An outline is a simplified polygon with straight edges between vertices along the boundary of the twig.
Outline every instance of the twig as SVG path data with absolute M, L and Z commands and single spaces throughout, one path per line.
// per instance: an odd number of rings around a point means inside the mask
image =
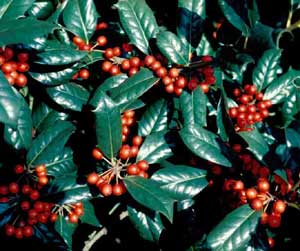
M 108 231 L 106 227 L 103 227 L 99 232 L 95 231 L 90 235 L 89 234 L 89 239 L 84 243 L 85 245 L 83 249 L 83 251 L 89 251 L 92 247 L 100 238 L 108 233 Z

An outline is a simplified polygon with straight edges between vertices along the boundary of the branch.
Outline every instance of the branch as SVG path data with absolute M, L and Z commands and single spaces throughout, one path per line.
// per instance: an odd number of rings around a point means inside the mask
M 89 234 L 89 239 L 84 243 L 85 245 L 83 249 L 83 251 L 89 251 L 92 247 L 102 236 L 106 235 L 108 231 L 106 227 L 103 227 L 99 232 L 95 231 L 90 235 Z

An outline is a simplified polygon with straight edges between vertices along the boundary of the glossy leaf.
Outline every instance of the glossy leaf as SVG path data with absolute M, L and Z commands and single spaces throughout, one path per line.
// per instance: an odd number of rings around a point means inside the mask
M 63 20 L 66 27 L 76 35 L 88 42 L 92 35 L 94 34 L 97 23 L 98 14 L 93 0 L 73 0 L 68 2 L 63 12 Z
M 2 227 L 11 220 L 11 219 L 13 215 L 13 210 L 14 212 L 15 208 L 12 203 L 0 203 L 0 227 Z
M 66 244 L 68 248 L 67 250 L 72 250 L 73 235 L 77 226 L 77 224 L 75 224 L 68 222 L 67 218 L 60 215 L 54 225 L 56 231 L 59 233 Z
M 214 56 L 215 54 L 215 52 L 213 48 L 205 35 L 206 34 L 203 34 L 201 39 L 197 47 L 196 48 L 196 54 L 199 56 L 205 55 L 209 55 Z
M 219 5 L 223 13 L 226 18 L 234 27 L 240 31 L 241 31 L 244 36 L 248 36 L 249 34 L 249 28 L 248 26 L 233 8 L 228 4 L 226 0 L 218 0 Z
M 298 113 L 300 112 L 300 94 L 295 88 L 292 88 L 291 93 L 284 101 L 281 112 L 284 124 L 284 127 L 288 127 L 294 120 L 295 118 L 294 116 Z
M 259 20 L 260 18 L 259 10 L 257 4 L 256 0 L 253 0 L 248 2 L 248 18 L 250 23 L 250 27 L 254 27 Z
M 206 171 L 204 170 L 182 165 L 167 168 L 163 168 L 159 170 L 152 175 L 151 179 L 156 181 L 160 184 L 160 188 L 164 190 L 173 198 L 180 201 L 181 200 L 189 199 L 193 197 L 202 191 L 206 187 L 208 183 L 206 179 Z
M 230 161 L 223 155 L 220 143 L 218 141 L 218 136 L 212 132 L 200 127 L 196 125 L 191 125 L 193 126 L 188 126 L 183 128 L 179 133 L 184 143 L 193 153 L 202 158 L 210 161 L 217 164 L 230 167 L 231 165 Z
M 129 218 L 143 239 L 154 242 L 158 242 L 162 231 L 163 231 L 164 227 L 159 214 L 155 212 L 153 216 L 146 213 L 133 207 L 127 206 L 127 209 Z
M 169 144 L 168 143 L 169 140 L 167 135 L 162 131 L 163 132 L 158 132 L 148 135 L 145 139 L 142 145 L 139 150 L 137 158 L 137 160 L 146 160 L 149 164 L 158 163 L 163 160 L 171 156 L 172 156 L 172 151 Z
M 140 71 L 131 77 L 125 80 L 122 84 L 115 88 L 111 90 L 110 95 L 113 100 L 119 105 L 128 103 L 133 101 L 138 98 L 151 88 L 151 87 L 159 81 L 159 78 L 154 77 L 152 71 L 148 70 L 149 69 L 142 68 Z
M 138 128 L 138 135 L 145 137 L 146 136 L 152 133 L 163 131 L 167 129 L 168 117 L 168 108 L 167 101 L 163 99 L 159 99 L 159 100 L 150 105 L 143 115 L 138 123 L 139 127 Z
M 206 120 L 207 110 L 206 106 L 207 104 L 207 100 L 206 96 L 203 92 L 199 86 L 195 90 L 190 93 L 186 91 L 183 92 L 180 97 L 180 106 L 185 126 L 191 125 L 195 124 L 199 126 L 206 126 Z
M 39 19 L 45 19 L 49 17 L 52 13 L 54 10 L 54 6 L 52 2 L 50 1 L 44 0 L 40 1 L 42 0 L 34 2 L 30 9 L 29 8 L 28 13 L 30 16 L 34 16 Z
M 23 43 L 24 44 L 31 43 L 35 39 L 46 35 L 52 32 L 57 27 L 55 24 L 44 21 L 33 19 L 35 18 L 25 18 L 23 19 L 12 20 L 8 21 L 0 20 L 0 46 L 11 44 Z M 26 34 L 26 36 L 23 35 Z
M 12 0 L 0 0 L 0 21 L 1 23 L 1 19 L 7 21 L 16 19 L 22 17 L 24 17 L 25 12 L 31 7 L 34 1 L 35 0 L 24 0 L 20 1 Z
M 253 77 L 252 75 L 253 83 L 256 86 L 258 90 L 259 91 L 266 88 L 277 76 L 277 71 L 280 66 L 279 67 L 279 62 L 281 55 L 281 50 L 275 49 L 269 49 L 271 50 L 267 50 L 259 60 L 253 72 Z
M 158 183 L 152 180 L 145 179 L 137 176 L 127 176 L 124 180 L 127 189 L 131 196 L 138 202 L 144 206 L 154 211 L 164 214 L 171 222 L 173 217 L 173 208 L 174 200 L 167 195 L 159 186 Z
M 121 85 L 127 78 L 128 80 L 127 74 L 118 74 L 120 75 L 110 77 L 105 80 L 99 87 L 101 90 L 105 92 L 117 87 Z
M 264 156 L 268 153 L 269 149 L 268 145 L 263 137 L 256 128 L 255 130 L 254 130 L 247 132 L 239 132 L 239 135 L 246 141 L 248 145 L 247 149 L 253 153 L 259 160 L 263 160 Z
M 251 235 L 255 232 L 261 212 L 252 210 L 248 204 L 240 207 L 236 209 L 227 215 L 208 235 L 206 240 L 208 248 L 212 250 L 223 250 L 230 251 L 239 250 L 239 248 L 243 248 L 246 243 L 251 239 Z
M 90 201 L 86 200 L 84 201 L 83 202 L 83 207 L 84 213 L 80 219 L 82 223 L 86 223 L 97 227 L 100 227 L 101 225 L 98 220 L 95 213 L 95 209 L 93 205 Z
M 285 131 L 286 145 L 289 148 L 300 148 L 300 136 L 299 132 L 298 132 L 295 130 L 291 128 L 287 128 Z
M 180 64 L 184 65 L 188 64 L 189 60 L 189 51 L 188 49 L 175 34 L 169 31 L 161 31 L 157 36 L 157 45 L 163 55 L 171 62 L 176 64 Z
M 267 88 L 264 94 L 264 99 L 267 100 L 271 100 L 273 105 L 282 102 L 284 99 L 290 95 L 294 85 L 293 81 L 300 78 L 300 71 L 295 71 L 297 70 L 290 69 L 289 71 L 277 78 L 273 80 Z
M 102 90 L 98 88 L 91 101 L 89 102 L 96 108 L 92 111 L 95 115 L 96 119 L 96 131 L 97 145 L 106 156 L 110 158 L 115 157 L 120 148 L 122 143 L 121 138 L 122 125 L 121 124 L 121 115 L 118 106 L 114 103 L 112 99 L 105 94 Z
M 133 44 L 141 51 L 145 54 L 149 54 L 149 41 L 151 38 L 155 38 L 157 33 L 159 29 L 152 11 L 149 7 L 144 0 L 119 0 L 115 7 L 117 7 L 121 23 L 132 44 Z
M 73 132 L 75 128 L 70 122 L 61 121 L 58 123 L 56 123 L 41 133 L 33 142 L 28 152 L 26 157 L 28 166 L 33 166 L 44 163 L 53 158 L 53 155 L 60 153 L 70 136 Z
M 51 87 L 47 88 L 47 92 L 50 97 L 58 104 L 62 106 L 64 108 L 76 111 L 81 111 L 83 104 L 84 106 L 87 102 L 89 97 L 89 93 L 85 88 L 80 85 L 73 83 L 69 83 L 61 85 L 55 87 Z

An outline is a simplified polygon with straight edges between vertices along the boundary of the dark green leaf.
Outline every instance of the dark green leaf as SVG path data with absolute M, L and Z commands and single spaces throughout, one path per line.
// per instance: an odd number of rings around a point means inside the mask
M 257 88 L 258 90 L 259 91 L 266 88 L 277 76 L 277 71 L 280 66 L 279 67 L 279 62 L 281 55 L 281 50 L 275 49 L 269 49 L 271 50 L 267 50 L 259 60 L 253 72 L 253 77 L 252 75 L 253 83 Z
M 61 14 L 65 8 L 67 4 L 70 1 L 66 0 L 68 1 L 63 1 L 62 3 L 58 5 L 56 9 L 52 14 L 47 20 L 47 21 L 57 23 L 59 18 Z
M 199 126 L 206 126 L 206 116 L 207 110 L 206 106 L 207 104 L 207 100 L 206 95 L 205 95 L 200 87 L 197 87 L 195 90 L 190 93 L 186 91 L 183 92 L 180 97 L 180 105 L 183 118 L 185 127 L 186 126 L 195 124 Z
M 300 112 L 300 94 L 295 87 L 291 89 L 291 93 L 289 96 L 288 95 L 284 101 L 281 112 L 284 124 L 284 127 L 287 127 L 295 120 L 294 115 L 295 115 Z
M 210 43 L 205 35 L 206 34 L 203 34 L 199 44 L 198 45 L 196 49 L 196 52 L 198 56 L 207 55 L 215 56 L 215 52 Z
M 99 87 L 90 102 L 95 108 L 93 112 L 96 118 L 96 129 L 97 145 L 106 156 L 110 158 L 115 157 L 120 148 L 122 143 L 121 137 L 122 131 L 121 118 L 120 111 L 118 107 Z
M 247 132 L 239 132 L 239 135 L 245 140 L 248 145 L 247 149 L 253 153 L 258 159 L 262 161 L 265 155 L 268 153 L 269 149 L 268 145 L 263 137 L 256 128 L 254 130 Z
M 0 19 L 7 21 L 16 19 L 24 16 L 25 12 L 31 7 L 34 1 L 35 0 L 24 0 L 20 1 L 16 0 L 0 0 Z
M 17 123 L 16 127 L 12 127 L 8 125 L 5 125 L 4 130 L 4 138 L 8 144 L 12 145 L 14 148 L 19 150 L 22 149 L 29 149 L 32 139 L 32 126 L 31 111 L 28 106 L 25 100 L 21 97 L 19 98 L 22 99 L 22 105 L 20 108 L 18 116 Z
M 224 15 L 229 22 L 237 29 L 241 31 L 244 36 L 248 36 L 249 34 L 249 27 L 230 5 L 228 4 L 226 0 L 218 0 L 219 4 L 220 7 Z
M 255 26 L 255 24 L 259 21 L 260 17 L 259 11 L 256 0 L 251 0 L 253 1 L 248 1 L 248 17 L 250 24 L 250 26 L 251 28 Z
M 156 172 L 152 175 L 151 179 L 156 181 L 160 184 L 160 188 L 164 190 L 173 198 L 180 201 L 181 200 L 189 199 L 193 197 L 202 191 L 206 187 L 208 183 L 206 179 L 206 171 L 204 170 L 182 165 L 167 168 L 163 168 Z
M 110 77 L 105 80 L 99 87 L 101 90 L 105 92 L 110 90 L 119 86 L 128 78 L 127 75 L 128 74 L 118 74 L 120 75 Z
M 2 227 L 11 220 L 12 216 L 13 216 L 13 212 L 15 209 L 15 205 L 10 203 L 0 203 L 0 227 Z
M 248 204 L 240 207 L 236 209 L 230 213 L 211 231 L 207 237 L 207 246 L 212 250 L 220 250 L 233 251 L 237 250 L 245 245 L 251 239 L 251 235 L 255 232 L 261 212 L 252 210 Z
M 290 184 L 289 183 L 286 171 L 283 169 L 276 169 L 278 170 L 274 170 L 274 174 L 278 175 L 279 177 L 283 179 L 286 183 L 286 184 Z
M 73 63 L 78 61 L 85 57 L 87 54 L 87 52 L 73 49 L 71 48 L 47 48 L 44 52 L 37 54 L 38 59 L 34 62 L 49 65 L 61 65 Z
M 230 167 L 231 165 L 230 161 L 224 156 L 222 152 L 221 145 L 218 141 L 218 136 L 210 131 L 207 130 L 196 125 L 191 125 L 193 126 L 188 126 L 183 128 L 180 132 L 180 136 L 184 143 L 193 153 L 202 158 L 221 165 Z
M 92 203 L 90 201 L 86 200 L 84 202 L 83 200 L 83 205 L 84 213 L 82 217 L 80 218 L 81 222 L 96 226 L 96 227 L 100 227 L 101 225 L 98 220 L 96 216 L 94 207 Z
M 89 93 L 85 88 L 80 85 L 73 83 L 69 83 L 61 85 L 55 87 L 51 87 L 47 88 L 47 92 L 50 97 L 58 104 L 65 108 L 76 111 L 81 111 L 83 104 L 84 106 L 87 102 L 89 97 Z
M 148 135 L 145 139 L 139 151 L 137 158 L 137 160 L 145 160 L 150 164 L 154 163 L 158 163 L 163 160 L 171 156 L 172 156 L 172 151 L 167 141 L 168 139 L 168 135 L 166 135 L 164 131 L 160 132 L 159 132 Z
M 94 63 L 98 61 L 103 59 L 103 53 L 99 51 L 91 51 L 93 52 L 89 52 L 81 61 L 80 68 L 82 68 Z
M 273 101 L 272 102 L 272 104 L 276 104 L 282 102 L 285 98 L 289 96 L 292 89 L 293 89 L 294 83 L 293 83 L 295 80 L 300 78 L 300 71 L 295 71 L 297 70 L 290 69 L 290 70 L 278 78 L 274 79 L 267 88 L 264 94 L 264 99 Z
M 28 166 L 33 166 L 44 163 L 53 158 L 53 156 L 61 152 L 65 144 L 74 130 L 74 126 L 69 122 L 59 121 L 41 133 L 33 142 L 28 152 L 26 157 Z
M 140 71 L 131 77 L 125 80 L 122 84 L 115 88 L 111 90 L 110 95 L 113 100 L 118 104 L 123 104 L 134 101 L 134 100 L 138 98 L 151 88 L 151 87 L 159 81 L 159 78 L 154 77 L 152 71 L 148 70 L 149 69 L 142 68 Z
M 161 52 L 167 59 L 173 63 L 178 64 L 187 65 L 189 61 L 189 52 L 187 46 L 183 44 L 179 38 L 173 33 L 169 31 L 161 31 L 157 36 L 157 45 Z
M 141 51 L 145 54 L 149 54 L 149 44 L 148 40 L 155 37 L 159 29 L 152 11 L 149 7 L 144 0 L 119 0 L 115 7 L 117 7 L 121 23 L 129 38 L 132 44 L 133 44 Z
M 77 169 L 75 164 L 73 160 L 73 150 L 70 148 L 64 148 L 64 149 L 55 155 L 53 155 L 44 164 L 47 166 L 47 174 L 51 176 L 57 177 L 66 175 L 75 172 Z
M 290 148 L 300 148 L 300 134 L 295 130 L 291 128 L 287 128 L 285 131 L 286 142 L 286 146 Z
M 127 206 L 128 215 L 135 228 L 137 229 L 141 237 L 146 240 L 154 242 L 158 242 L 159 240 L 160 235 L 164 228 L 164 227 L 159 214 L 157 213 L 152 217 L 144 212 L 129 206 Z
M 19 115 L 22 104 L 22 99 L 20 99 L 18 94 L 16 90 L 10 85 L 5 77 L 2 72 L 1 70 L 0 72 L 0 122 L 7 124 L 15 128 L 18 120 L 18 115 Z
M 159 188 L 159 184 L 155 181 L 146 179 L 136 176 L 127 176 L 124 180 L 127 189 L 131 196 L 138 202 L 144 206 L 154 211 L 164 214 L 171 222 L 173 217 L 173 208 L 174 200 L 167 195 L 163 190 Z
M 59 233 L 66 244 L 68 248 L 69 251 L 72 250 L 72 243 L 73 235 L 77 226 L 77 224 L 70 223 L 66 217 L 59 216 L 54 226 L 56 231 Z
M 94 34 L 97 23 L 98 14 L 93 0 L 73 0 L 68 2 L 63 12 L 63 20 L 66 27 L 76 35 L 80 37 L 86 41 L 87 43 L 93 34 Z
M 33 18 L 26 18 L 22 19 L 7 21 L 0 21 L 0 46 L 4 46 L 4 45 L 21 43 L 25 44 L 33 42 L 34 39 L 41 37 L 50 33 L 57 27 L 56 25 L 45 21 L 37 20 Z M 23 35 L 26 34 L 26 36 Z
M 51 15 L 54 10 L 54 6 L 52 2 L 47 0 L 40 0 L 35 2 L 34 2 L 32 6 L 28 11 L 28 14 L 37 18 L 41 19 L 45 19 Z
M 168 117 L 168 110 L 167 101 L 164 99 L 160 99 L 154 103 L 148 107 L 148 108 L 143 115 L 138 123 L 139 124 L 138 131 L 138 135 L 145 137 L 146 136 L 152 133 L 163 131 L 167 129 Z
M 134 110 L 144 107 L 146 104 L 142 101 L 139 99 L 133 101 L 120 106 L 119 107 L 122 113 L 123 112 L 129 110 Z

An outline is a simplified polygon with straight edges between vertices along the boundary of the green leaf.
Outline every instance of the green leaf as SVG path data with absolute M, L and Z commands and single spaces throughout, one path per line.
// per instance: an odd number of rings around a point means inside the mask
M 224 15 L 229 22 L 237 29 L 241 31 L 244 36 L 249 36 L 249 27 L 230 5 L 228 4 L 226 0 L 218 0 L 219 5 Z
M 4 138 L 8 144 L 12 145 L 14 148 L 18 150 L 23 149 L 29 149 L 32 139 L 32 126 L 31 111 L 23 97 L 19 98 L 22 99 L 22 105 L 20 108 L 18 116 L 17 123 L 16 127 L 12 127 L 8 125 L 5 125 L 4 130 Z
M 139 150 L 138 157 L 137 155 L 137 160 L 146 160 L 149 164 L 158 163 L 163 160 L 173 155 L 171 148 L 167 141 L 169 141 L 168 136 L 163 130 L 162 132 L 158 132 L 148 135 L 145 139 L 142 145 Z
M 90 201 L 86 200 L 84 202 L 83 200 L 83 205 L 84 213 L 82 217 L 80 217 L 80 219 L 82 223 L 86 223 L 97 227 L 100 227 L 101 225 L 98 220 L 96 216 L 95 210 L 93 205 Z
M 117 87 L 121 85 L 127 78 L 128 80 L 127 74 L 118 74 L 120 75 L 113 76 L 106 79 L 98 88 L 105 92 Z
M 52 14 L 47 20 L 47 21 L 51 22 L 58 23 L 58 20 L 62 13 L 69 1 L 64 1 L 62 2 L 58 5 L 56 9 Z
M 50 127 L 58 121 L 62 120 L 66 120 L 68 116 L 68 114 L 54 110 L 48 106 L 44 103 L 39 103 L 34 109 L 32 115 L 33 127 L 38 133 Z
M 78 64 L 76 64 L 72 66 L 74 67 L 64 69 L 59 71 L 53 72 L 42 73 L 32 72 L 29 73 L 31 76 L 33 78 L 39 82 L 45 85 L 51 85 L 53 86 L 63 84 L 69 81 L 72 77 L 78 70 Z
M 143 68 L 140 71 L 131 77 L 125 80 L 122 84 L 115 88 L 111 90 L 110 95 L 113 100 L 118 104 L 121 105 L 126 103 L 131 102 L 138 98 L 151 88 L 153 85 L 157 83 L 160 79 L 153 76 L 153 72 L 147 69 Z
M 274 169 L 274 174 L 278 175 L 279 177 L 283 179 L 286 183 L 286 184 L 290 184 L 289 183 L 286 171 L 283 169 L 276 169 L 275 171 Z
M 248 145 L 247 149 L 253 153 L 258 159 L 262 161 L 265 155 L 268 153 L 269 149 L 268 145 L 265 140 L 263 136 L 259 133 L 260 132 L 256 129 L 253 130 L 248 132 L 239 132 L 239 135 L 245 140 Z
M 259 60 L 254 70 L 253 71 L 252 80 L 253 78 L 253 84 L 257 87 L 258 91 L 259 91 L 266 88 L 277 76 L 277 70 L 278 70 L 280 66 L 279 66 L 281 54 L 281 50 L 277 49 L 271 49 L 266 51 L 265 51 L 263 55 Z
M 30 16 L 34 16 L 39 19 L 45 19 L 47 18 L 52 14 L 54 10 L 54 6 L 52 2 L 50 1 L 44 0 L 41 0 L 34 2 L 30 9 L 29 8 L 28 13 Z
M 227 215 L 208 235 L 206 240 L 208 248 L 212 250 L 220 250 L 232 251 L 237 250 L 245 245 L 251 239 L 251 235 L 255 232 L 261 212 L 251 209 L 248 204 L 240 207 L 236 209 Z
M 21 43 L 26 44 L 33 42 L 34 39 L 44 36 L 52 32 L 57 26 L 54 24 L 45 21 L 37 20 L 33 18 L 26 18 L 15 20 L 6 21 L 0 20 L 0 46 L 4 46 L 4 45 Z
M 161 31 L 157 36 L 157 45 L 162 54 L 170 61 L 173 63 L 178 64 L 187 65 L 189 61 L 189 53 L 188 49 L 175 34 L 169 31 Z
M 15 128 L 17 124 L 18 118 L 22 104 L 22 99 L 20 99 L 18 94 L 16 90 L 10 85 L 5 77 L 2 72 L 1 70 L 0 73 L 0 122 L 7 124 Z
M 149 7 L 144 0 L 119 0 L 116 6 L 118 10 L 120 21 L 129 38 L 131 43 L 133 44 L 141 51 L 145 54 L 149 54 L 149 44 L 148 39 L 155 38 L 157 33 L 159 29 L 152 11 Z
M 77 177 L 76 173 L 70 173 L 67 175 L 61 176 L 56 178 L 52 180 L 51 181 L 47 187 L 47 191 L 46 189 L 47 195 L 45 195 L 60 204 L 73 204 L 77 202 L 80 202 L 91 199 L 92 197 L 89 186 L 85 183 L 81 184 L 77 183 Z
M 66 83 L 68 84 L 60 85 L 55 87 L 51 87 L 47 88 L 47 92 L 50 97 L 58 104 L 62 106 L 64 108 L 76 111 L 81 111 L 82 107 L 87 103 L 89 97 L 89 93 L 85 88 L 80 85 L 73 83 Z
M 67 28 L 76 35 L 80 37 L 86 41 L 87 43 L 91 37 L 94 33 L 96 28 L 98 15 L 95 5 L 93 0 L 73 0 L 68 2 L 63 12 L 63 20 L 66 27 Z
M 124 178 L 124 182 L 128 191 L 133 198 L 142 205 L 154 211 L 160 212 L 164 215 L 171 221 L 173 217 L 173 208 L 174 200 L 167 195 L 164 190 L 160 189 L 158 183 L 152 180 L 145 179 L 141 177 L 135 176 L 129 176 Z
M 159 213 L 154 213 L 154 215 L 153 216 L 146 213 L 133 207 L 127 206 L 127 209 L 129 218 L 143 239 L 153 242 L 158 242 L 162 231 L 163 231 L 164 227 L 160 217 Z
M 173 198 L 177 200 L 183 200 L 192 198 L 199 193 L 206 187 L 208 183 L 206 179 L 206 171 L 204 170 L 182 165 L 178 165 L 178 166 L 163 168 L 156 172 L 151 176 L 151 179 L 156 181 L 160 184 L 160 188 L 164 190 Z
M 205 55 L 209 55 L 214 56 L 215 54 L 215 52 L 210 43 L 205 35 L 206 34 L 203 34 L 201 39 L 196 49 L 196 54 L 199 56 Z
M 259 21 L 260 17 L 259 11 L 256 0 L 253 0 L 248 2 L 248 17 L 250 24 L 250 26 L 251 28 L 255 26 L 258 21 Z
M 163 131 L 167 129 L 168 117 L 168 108 L 167 101 L 164 99 L 159 99 L 148 107 L 148 108 L 142 116 L 139 122 L 138 123 L 139 127 L 138 128 L 138 135 L 145 137 L 146 136 L 152 133 Z
M 96 120 L 96 131 L 97 145 L 106 156 L 110 158 L 114 157 L 118 152 L 121 146 L 122 142 L 121 138 L 122 130 L 121 118 L 120 111 L 117 105 L 113 101 L 113 100 L 106 95 L 99 87 L 90 102 L 95 108 L 92 112 L 95 114 Z
M 267 100 L 271 100 L 273 105 L 281 102 L 285 100 L 285 98 L 289 96 L 294 86 L 294 81 L 300 78 L 300 71 L 295 71 L 297 70 L 290 69 L 289 71 L 282 75 L 278 78 L 274 79 L 267 88 L 264 94 L 264 99 Z
M 203 92 L 199 86 L 195 90 L 190 93 L 186 91 L 183 92 L 180 97 L 180 104 L 184 125 L 186 126 L 195 124 L 199 126 L 206 126 L 206 120 L 207 110 L 206 106 L 207 104 L 207 100 L 206 96 Z
M 46 165 L 47 169 L 47 175 L 53 176 L 56 177 L 63 176 L 74 172 L 78 169 L 77 168 L 73 160 L 73 150 L 68 147 L 61 150 L 61 151 L 56 154 L 51 156 L 52 158 L 47 159 L 47 160 L 44 164 Z
M 220 143 L 218 141 L 218 136 L 210 131 L 207 130 L 196 125 L 187 126 L 182 129 L 179 134 L 184 143 L 193 153 L 202 158 L 210 161 L 214 163 L 229 167 L 231 166 L 231 162 L 223 155 Z
M 286 142 L 286 146 L 289 148 L 300 148 L 300 136 L 299 132 L 298 132 L 295 130 L 291 128 L 287 128 L 285 131 Z
M 24 13 L 30 8 L 34 1 L 35 0 L 24 0 L 20 1 L 16 0 L 0 0 L 0 19 L 7 21 L 16 19 L 22 17 L 24 17 Z
M 65 47 L 67 48 L 46 48 L 44 52 L 37 54 L 38 59 L 34 62 L 36 63 L 48 65 L 63 65 L 73 63 L 79 61 L 87 55 L 87 52 L 85 51 L 76 50 L 71 48 Z
M 39 164 L 46 163 L 50 159 L 52 159 L 54 155 L 61 152 L 65 144 L 68 140 L 70 136 L 73 132 L 75 128 L 70 122 L 59 121 L 41 133 L 33 142 L 28 152 L 26 157 L 28 166 L 34 166 Z
M 0 227 L 2 227 L 11 220 L 11 219 L 16 208 L 15 209 L 15 204 L 9 203 L 0 203 Z
M 72 243 L 73 235 L 77 227 L 77 224 L 69 223 L 66 217 L 59 216 L 54 226 L 57 233 L 59 233 L 66 244 L 68 248 L 68 250 L 72 250 Z
M 178 35 L 181 40 L 188 48 L 188 55 L 193 52 L 193 47 L 195 48 L 199 44 L 204 27 L 204 21 L 206 17 L 206 7 L 205 0 L 179 0 L 178 4 L 179 10 L 179 23 L 177 31 Z M 189 61 L 189 58 L 186 59 Z
M 300 112 L 300 93 L 296 90 L 295 86 L 293 89 L 292 87 L 291 93 L 284 101 L 281 112 L 284 124 L 284 127 L 288 127 L 295 119 L 295 115 Z

